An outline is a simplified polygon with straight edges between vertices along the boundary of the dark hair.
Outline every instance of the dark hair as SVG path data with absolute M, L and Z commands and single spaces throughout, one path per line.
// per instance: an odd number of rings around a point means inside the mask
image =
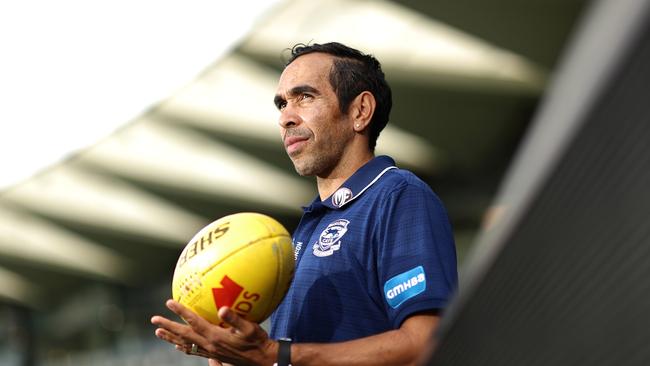
M 376 107 L 369 126 L 369 149 L 374 152 L 377 138 L 387 123 L 392 106 L 392 92 L 386 80 L 379 61 L 371 55 L 367 55 L 357 50 L 336 42 L 309 45 L 297 44 L 291 50 L 291 58 L 286 62 L 285 68 L 300 56 L 311 53 L 325 53 L 335 57 L 329 77 L 330 83 L 337 96 L 341 113 L 347 113 L 352 102 L 358 95 L 365 91 L 372 93 L 376 101 Z

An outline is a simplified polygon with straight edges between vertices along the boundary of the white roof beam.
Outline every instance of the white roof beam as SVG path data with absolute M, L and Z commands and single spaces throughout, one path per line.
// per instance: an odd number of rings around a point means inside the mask
M 92 174 L 70 164 L 60 164 L 5 192 L 3 198 L 13 203 L 39 213 L 92 226 L 153 239 L 155 243 L 175 243 L 180 247 L 192 234 L 206 223 L 204 219 L 166 201 L 121 181 Z
M 22 261 L 91 277 L 97 277 L 119 281 L 127 281 L 129 270 L 133 269 L 131 261 L 106 247 L 93 242 L 88 239 L 24 212 L 12 208 L 5 203 L 0 206 L 0 255 Z M 33 288 L 17 277 L 5 273 L 5 280 L 15 285 L 14 290 L 8 291 L 20 297 L 26 296 Z
M 37 307 L 39 303 L 39 298 L 38 294 L 40 291 L 39 287 L 34 284 L 20 275 L 6 269 L 0 267 L 0 297 L 32 307 Z
M 184 191 L 192 191 L 218 198 L 226 196 L 290 212 L 299 213 L 299 207 L 312 199 L 315 193 L 312 185 L 239 150 L 183 128 L 143 118 L 87 151 L 79 157 L 79 161 L 95 164 L 118 174 Z
M 295 0 L 285 4 L 275 15 L 262 25 L 243 43 L 242 48 L 247 53 L 277 58 L 280 51 L 297 43 L 319 43 L 338 41 L 374 54 L 379 58 L 392 79 L 401 77 L 413 82 L 454 84 L 458 86 L 533 93 L 539 93 L 544 86 L 547 78 L 545 70 L 514 52 L 499 48 L 480 39 L 400 5 L 386 1 L 361 1 L 335 0 L 324 2 L 317 2 L 306 0 Z

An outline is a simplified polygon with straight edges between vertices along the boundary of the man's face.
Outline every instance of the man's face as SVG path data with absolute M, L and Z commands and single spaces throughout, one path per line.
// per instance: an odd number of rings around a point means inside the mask
M 354 135 L 351 123 L 340 111 L 337 97 L 329 81 L 329 76 L 333 63 L 333 56 L 321 53 L 312 53 L 299 57 L 286 67 L 280 78 L 275 99 L 275 104 L 281 112 L 279 122 L 281 129 L 281 136 L 287 153 L 291 159 L 297 172 L 301 175 L 314 175 L 322 177 L 326 176 L 338 165 L 346 147 Z

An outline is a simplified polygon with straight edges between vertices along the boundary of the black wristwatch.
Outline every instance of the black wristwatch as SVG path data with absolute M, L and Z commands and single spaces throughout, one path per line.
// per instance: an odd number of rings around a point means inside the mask
M 291 366 L 291 342 L 292 342 L 290 338 L 281 338 L 277 340 L 279 344 L 278 351 L 278 356 L 277 361 L 273 366 Z

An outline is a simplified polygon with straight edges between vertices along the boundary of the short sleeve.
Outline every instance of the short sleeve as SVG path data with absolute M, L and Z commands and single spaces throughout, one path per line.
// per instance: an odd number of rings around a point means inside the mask
M 455 245 L 450 223 L 445 209 L 442 203 L 429 187 L 424 184 L 403 183 L 388 193 L 382 203 L 382 217 L 376 222 L 378 235 L 375 241 L 377 257 L 377 279 L 379 288 L 383 290 L 383 305 L 394 328 L 398 328 L 409 315 L 424 310 L 442 309 L 447 303 L 457 285 L 457 269 Z

